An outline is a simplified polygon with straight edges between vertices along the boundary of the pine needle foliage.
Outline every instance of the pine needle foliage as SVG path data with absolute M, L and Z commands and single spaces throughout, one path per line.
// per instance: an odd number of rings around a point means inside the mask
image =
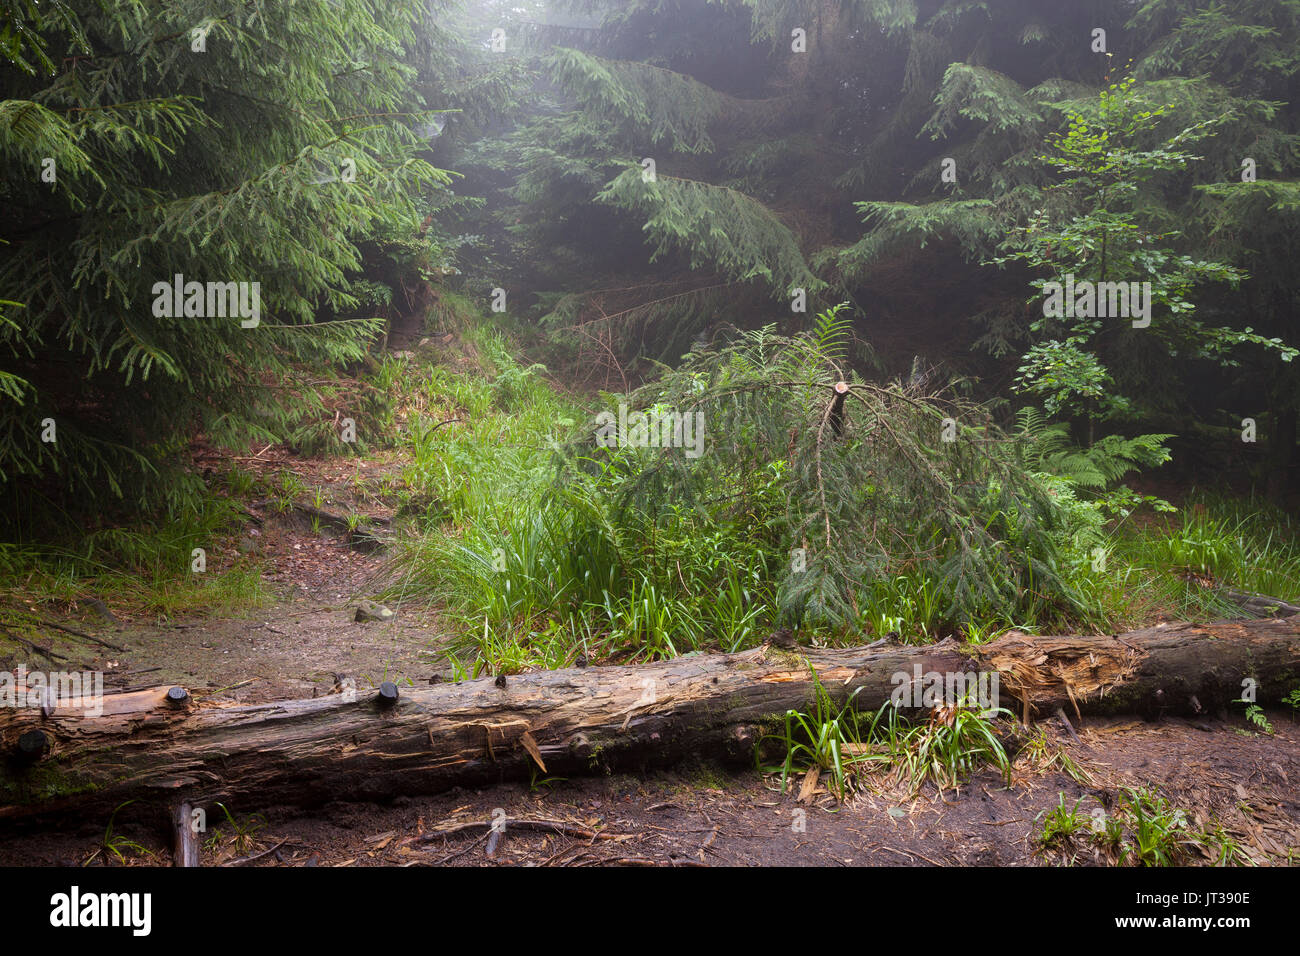
M 692 459 L 679 448 L 609 447 L 609 438 L 574 447 L 566 468 L 576 476 L 600 476 L 614 524 L 650 535 L 659 523 L 692 512 L 705 524 L 737 524 L 762 531 L 768 553 L 776 556 L 774 570 L 782 616 L 792 622 L 846 624 L 857 617 L 869 586 L 905 573 L 931 578 L 950 622 L 989 611 L 1048 606 L 1074 610 L 1077 599 L 1058 571 L 1059 557 L 1053 535 L 1060 517 L 1048 491 L 1024 470 L 1016 443 L 999 432 L 983 411 L 953 396 L 910 391 L 904 386 L 866 383 L 844 367 L 848 319 L 839 307 L 819 316 L 811 331 L 789 338 L 768 328 L 744 332 L 724 348 L 697 350 L 676 370 L 631 396 L 631 407 L 651 412 L 703 413 L 704 454 Z M 848 385 L 842 405 L 833 402 L 837 381 Z
M 379 236 L 417 234 L 425 199 L 451 180 L 417 155 L 427 141 L 412 129 L 427 117 L 411 55 L 426 8 L 419 2 L 240 3 L 216 11 L 208 2 L 141 0 L 110 4 L 79 0 L 67 3 L 6 2 L 0 33 L 0 153 L 5 159 L 0 185 L 7 216 L 0 228 L 0 297 L 12 301 L 0 325 L 0 481 L 12 499 L 43 498 L 69 508 L 191 508 L 199 484 L 178 469 L 179 452 L 196 433 L 232 449 L 283 439 L 321 404 L 308 369 L 359 359 L 379 326 L 350 288 L 366 265 L 359 244 Z M 260 322 L 246 327 L 239 317 L 163 316 L 156 307 L 156 286 L 180 274 L 186 281 L 260 284 Z M 56 441 L 43 440 L 43 422 L 54 422 Z M 358 317 L 319 322 L 321 314 Z
M 870 230 L 857 242 L 840 250 L 829 250 L 814 258 L 816 265 L 833 262 L 847 275 L 860 275 L 888 254 L 898 255 L 911 248 L 925 248 L 927 244 L 955 237 L 966 247 L 979 247 L 1001 235 L 1004 229 L 994 202 L 981 199 L 916 204 L 893 201 L 856 202 Z
M 646 215 L 644 231 L 658 241 L 652 260 L 671 248 L 684 248 L 690 255 L 693 269 L 709 265 L 741 282 L 757 278 L 788 294 L 797 287 L 816 292 L 827 285 L 810 271 L 795 236 L 766 206 L 731 188 L 658 174 L 652 181 L 640 167 L 633 166 L 616 177 L 597 195 L 597 200 Z
M 589 108 L 603 115 L 615 117 L 632 132 L 641 134 L 652 144 L 668 143 L 674 150 L 684 152 L 711 152 L 714 147 L 707 128 L 726 107 L 729 98 L 709 87 L 684 75 L 646 63 L 610 61 L 575 49 L 562 48 L 549 55 L 548 66 L 555 79 Z

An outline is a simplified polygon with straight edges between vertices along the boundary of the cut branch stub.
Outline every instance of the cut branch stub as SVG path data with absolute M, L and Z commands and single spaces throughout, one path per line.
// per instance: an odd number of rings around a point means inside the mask
M 846 397 L 849 391 L 849 385 L 843 381 L 838 381 L 833 387 L 833 396 L 831 406 L 828 413 L 828 421 L 836 438 L 841 437 L 843 432 L 843 408 Z

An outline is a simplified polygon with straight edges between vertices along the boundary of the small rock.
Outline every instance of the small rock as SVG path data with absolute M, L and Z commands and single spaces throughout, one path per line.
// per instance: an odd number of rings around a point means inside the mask
M 395 616 L 395 612 L 383 605 L 367 600 L 362 600 L 357 607 L 354 620 L 358 622 L 375 621 L 386 621 L 391 619 Z
M 776 647 L 784 649 L 793 649 L 796 645 L 796 639 L 792 631 L 788 628 L 783 627 L 772 633 L 767 641 Z
M 116 624 L 121 624 L 120 620 L 116 617 L 103 601 L 92 597 L 84 600 L 85 604 L 97 612 L 101 617 L 110 622 Z

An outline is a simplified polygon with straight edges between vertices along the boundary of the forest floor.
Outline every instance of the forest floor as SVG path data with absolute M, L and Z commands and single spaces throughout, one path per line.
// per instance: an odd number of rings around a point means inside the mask
M 303 514 L 267 504 L 253 512 L 261 521 L 250 521 L 243 534 L 208 550 L 211 570 L 241 559 L 241 551 L 260 563 L 261 577 L 272 599 L 233 616 L 181 613 L 167 618 L 141 611 L 134 617 L 119 607 L 110 623 L 86 603 L 77 608 L 78 616 L 63 623 L 93 633 L 126 650 L 99 649 L 72 635 L 51 631 L 45 646 L 87 668 L 103 670 L 108 687 L 137 687 L 171 683 L 181 684 L 198 697 L 216 697 L 248 704 L 329 692 L 339 674 L 355 679 L 359 690 L 386 680 L 424 682 L 436 673 L 450 635 L 441 630 L 436 611 L 408 606 L 388 621 L 355 621 L 358 599 L 377 593 L 388 579 L 383 552 L 364 552 L 348 546 L 345 532 L 326 527 L 314 529 Z M 320 495 L 321 506 L 339 514 L 362 513 L 374 517 L 391 517 L 391 511 L 371 497 L 363 502 L 353 470 L 342 470 L 336 461 L 292 458 L 293 471 Z M 270 475 L 291 461 L 271 454 L 258 468 Z M 373 482 L 385 475 L 382 464 L 366 463 L 366 479 Z
M 1084 832 L 1047 850 L 1036 841 L 1046 815 L 1062 801 L 1086 819 L 1098 808 L 1111 812 L 1124 788 L 1153 788 L 1201 831 L 1221 829 L 1240 847 L 1241 861 L 1285 866 L 1300 861 L 1300 726 L 1293 711 L 1268 713 L 1275 734 L 1260 735 L 1239 714 L 1223 720 L 1086 719 L 1075 742 L 1056 720 L 1042 725 L 1053 747 L 1066 753 L 1078 768 L 1074 776 L 1021 756 L 1009 786 L 995 771 L 982 770 L 957 790 L 866 788 L 840 804 L 821 786 L 806 804 L 780 791 L 776 778 L 704 764 L 669 772 L 500 785 L 384 804 L 344 803 L 259 817 L 212 821 L 203 864 L 219 865 L 267 851 L 247 866 L 489 865 L 964 865 L 1107 864 L 1115 857 Z M 258 534 L 264 577 L 283 597 L 244 616 L 94 627 L 126 652 L 107 651 L 93 662 L 132 687 L 179 682 L 197 696 L 251 702 L 328 693 L 338 674 L 354 677 L 360 689 L 383 680 L 425 682 L 442 671 L 440 656 L 450 640 L 433 612 L 400 607 L 391 621 L 359 623 L 352 619 L 357 596 L 374 592 L 384 573 L 383 555 L 353 551 L 340 536 L 313 530 L 298 515 L 264 515 Z M 0 865 L 122 865 L 100 849 L 108 821 L 85 819 L 66 826 L 18 828 L 0 845 Z M 139 846 L 124 855 L 131 866 L 166 862 L 165 834 L 125 810 L 113 823 L 113 832 Z M 491 834 L 477 825 L 444 836 L 438 830 L 504 817 L 508 820 L 559 821 L 566 834 L 512 827 L 489 849 Z M 345 485 L 316 470 L 315 486 L 330 489 L 330 505 L 350 506 Z M 55 647 L 84 656 L 88 645 L 67 634 Z M 1211 862 L 1209 855 L 1194 851 L 1191 861 Z
M 1237 849 L 1236 862 L 1286 866 L 1300 861 L 1300 724 L 1291 710 L 1267 714 L 1275 733 L 1266 736 L 1237 713 L 1215 720 L 1088 719 L 1077 725 L 1077 742 L 1055 719 L 1041 725 L 1050 742 L 1036 763 L 1025 753 L 1015 760 L 1011 784 L 989 769 L 940 794 L 929 784 L 917 794 L 879 780 L 839 803 L 822 786 L 802 804 L 769 776 L 706 764 L 647 774 L 509 783 L 383 804 L 337 803 L 306 813 L 289 809 L 254 818 L 231 806 L 237 824 L 210 818 L 204 865 L 228 865 L 248 856 L 255 866 L 470 865 L 958 865 L 1111 864 L 1116 856 L 1084 830 L 1046 849 L 1037 842 L 1046 816 L 1063 802 L 1086 820 L 1117 807 L 1126 788 L 1149 788 L 1185 814 L 1194 829 L 1226 836 Z M 386 680 L 418 684 L 451 677 L 446 654 L 455 637 L 429 602 L 389 602 L 396 615 L 388 621 L 354 620 L 359 600 L 403 591 L 392 579 L 384 553 L 357 550 L 342 529 L 321 526 L 285 501 L 305 501 L 336 514 L 395 520 L 402 461 L 390 455 L 351 461 L 294 457 L 265 448 L 243 463 L 265 490 L 289 472 L 302 484 L 277 502 L 248 500 L 249 522 L 237 536 L 210 549 L 209 567 L 256 566 L 270 600 L 234 615 L 95 611 L 91 606 L 27 608 L 123 648 L 108 648 L 56 629 L 41 632 L 46 647 L 72 664 L 103 671 L 112 688 L 181 684 L 196 697 L 250 703 L 328 693 L 340 676 L 354 678 L 360 691 Z M 119 857 L 102 849 L 109 820 L 77 818 L 56 826 L 13 826 L 0 845 L 2 865 L 156 864 L 169 860 L 164 833 L 125 808 L 112 823 L 112 832 L 136 845 Z M 501 817 L 533 823 L 533 829 L 507 822 L 504 838 L 497 839 L 481 825 Z M 1045 759 L 1061 752 L 1075 765 L 1072 775 Z M 1194 848 L 1189 862 L 1213 862 L 1212 853 Z
M 732 772 L 707 764 L 661 773 L 553 781 L 532 787 L 511 783 L 420 798 L 400 798 L 388 804 L 335 803 L 310 813 L 286 812 L 255 819 L 234 814 L 240 828 L 215 820 L 201 858 L 204 865 L 302 866 L 511 865 L 550 866 L 957 865 L 1106 865 L 1114 858 L 1083 832 L 1066 845 L 1043 849 L 1037 841 L 1043 819 L 1063 799 L 1087 819 L 1097 808 L 1111 811 L 1122 788 L 1154 787 L 1198 829 L 1224 828 L 1239 845 L 1243 863 L 1293 865 L 1300 854 L 1300 725 L 1291 716 L 1273 712 L 1274 736 L 1255 736 L 1236 724 L 1094 718 L 1080 728 L 1078 745 L 1061 734 L 1057 741 L 1092 781 L 1088 786 L 1061 772 L 1017 763 L 1010 786 L 993 771 L 978 772 L 957 791 L 863 791 L 840 804 L 822 789 L 806 805 L 755 772 Z M 18 830 L 0 844 L 0 865 L 122 865 L 100 851 L 106 820 L 82 820 L 61 828 Z M 123 812 L 114 822 L 114 833 L 141 846 L 126 855 L 129 865 L 155 865 L 170 858 L 162 833 Z M 568 833 L 540 832 L 513 825 L 512 820 L 560 822 Z M 506 818 L 505 834 L 493 847 L 486 821 Z M 1195 850 L 1189 862 L 1212 862 Z

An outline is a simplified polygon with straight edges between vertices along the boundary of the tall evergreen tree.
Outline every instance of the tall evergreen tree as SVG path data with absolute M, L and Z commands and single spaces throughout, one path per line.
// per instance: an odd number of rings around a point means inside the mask
M 1005 252 L 1004 241 L 1062 195 L 1063 170 L 1042 158 L 1073 115 L 1096 123 L 1102 91 L 1131 75 L 1124 101 L 1151 115 L 1123 146 L 1146 155 L 1199 129 L 1195 148 L 1170 157 L 1117 211 L 1160 239 L 1168 266 L 1218 257 L 1251 276 L 1238 292 L 1183 276 L 1176 312 L 1166 300 L 1160 333 L 1109 356 L 1121 390 L 1137 399 L 1128 414 L 1177 432 L 1229 418 L 1194 381 L 1222 381 L 1236 416 L 1264 407 L 1276 461 L 1289 461 L 1294 446 L 1295 370 L 1283 362 L 1294 337 L 1291 271 L 1284 267 L 1295 162 L 1296 5 L 1292 2 L 1175 0 L 973 4 L 954 0 L 773 0 L 611 4 L 576 2 L 578 20 L 534 33 L 540 81 L 533 111 L 475 155 L 512 183 L 507 220 L 531 273 L 518 280 L 537 292 L 548 321 L 587 333 L 600 327 L 600 348 L 616 347 L 609 325 L 622 325 L 624 350 L 672 362 L 703 326 L 791 315 L 787 297 L 800 289 L 827 302 L 846 297 L 860 308 L 864 336 L 885 351 L 915 346 L 917 338 L 996 388 L 1010 386 L 1022 356 L 1051 339 L 1036 327 L 1042 303 L 1028 303 L 1029 283 L 1043 272 L 1005 259 L 1001 271 L 983 266 Z M 1238 181 L 1246 157 L 1262 171 L 1254 184 Z M 1253 239 L 1270 233 L 1266 250 Z
M 35 495 L 76 511 L 117 500 L 132 507 L 185 507 L 198 487 L 197 478 L 177 472 L 180 448 L 197 432 L 228 448 L 279 440 L 317 394 L 298 369 L 308 364 L 338 363 L 362 356 L 377 327 L 356 297 L 364 239 L 417 236 L 435 194 L 450 176 L 421 159 L 428 106 L 415 89 L 426 10 L 418 0 L 231 3 L 217 8 L 206 2 L 5 0 L 0 12 L 0 151 L 6 156 L 0 184 L 6 214 L 0 228 L 0 289 L 9 304 L 0 331 L 0 479 L 23 514 Z M 246 283 L 247 303 L 257 282 L 259 315 L 209 315 L 207 296 L 162 308 L 158 298 L 178 277 L 198 283 Z

